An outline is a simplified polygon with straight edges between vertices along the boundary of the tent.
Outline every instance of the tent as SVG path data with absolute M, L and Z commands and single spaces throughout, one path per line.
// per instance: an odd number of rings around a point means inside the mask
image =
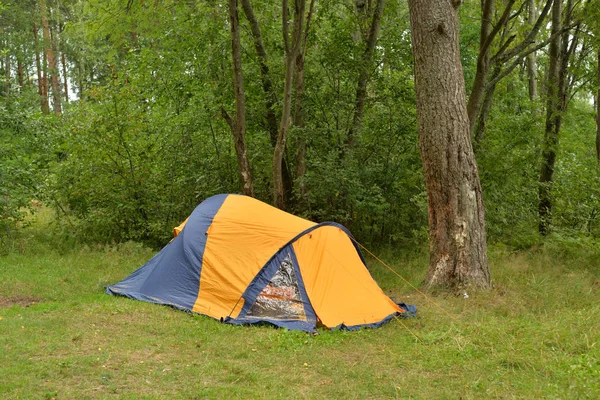
M 269 323 L 291 329 L 314 331 L 318 324 L 333 328 L 357 329 L 364 326 L 375 327 L 387 322 L 395 315 L 407 315 L 416 311 L 413 306 L 399 305 L 387 297 L 370 275 L 363 258 L 350 233 L 342 226 L 334 222 L 315 223 L 290 214 L 248 196 L 221 194 L 209 198 L 200 204 L 183 224 L 174 229 L 176 237 L 149 261 L 122 281 L 106 288 L 107 293 L 174 307 L 180 309 L 209 316 L 231 324 Z

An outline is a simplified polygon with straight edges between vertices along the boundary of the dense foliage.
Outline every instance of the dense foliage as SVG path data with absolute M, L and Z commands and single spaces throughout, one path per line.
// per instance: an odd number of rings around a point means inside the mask
M 133 239 L 157 245 L 167 242 L 171 230 L 203 199 L 216 193 L 240 191 L 234 142 L 226 117 L 235 113 L 228 8 L 221 2 L 207 1 L 57 0 L 29 1 L 3 0 L 1 25 L 2 95 L 0 106 L 0 212 L 3 238 L 14 228 L 33 198 L 54 206 L 59 217 L 69 221 L 69 230 L 81 240 L 110 242 Z M 304 122 L 291 127 L 284 161 L 290 176 L 287 210 L 317 221 L 334 220 L 347 225 L 361 240 L 384 244 L 425 244 L 427 235 L 427 204 L 418 146 L 408 14 L 405 3 L 393 0 L 386 2 L 373 60 L 364 61 L 374 2 L 316 0 L 306 39 L 303 97 L 293 99 L 304 109 Z M 497 84 L 484 135 L 475 145 L 485 200 L 489 238 L 522 246 L 537 242 L 538 183 L 544 128 L 544 93 L 530 101 L 525 65 L 522 59 L 518 67 Z M 593 20 L 577 19 L 582 36 L 569 72 L 574 88 L 564 116 L 554 182 L 554 233 L 571 236 L 600 235 L 600 189 L 595 144 L 594 102 L 598 42 Z M 257 55 L 248 18 L 240 11 L 242 58 L 246 100 L 246 141 L 256 197 L 271 202 L 273 146 L 266 117 L 268 103 L 261 76 L 261 58 Z M 281 3 L 252 1 L 263 40 L 276 102 L 272 109 L 280 119 L 284 78 Z M 468 1 L 461 9 L 461 46 L 467 91 L 471 90 L 479 50 L 480 2 Z M 48 116 L 40 106 L 39 79 L 58 74 L 62 114 Z M 352 144 L 347 143 L 354 116 L 357 86 L 363 66 L 369 74 L 362 125 Z M 502 35 L 517 37 L 515 43 L 527 34 L 526 18 L 517 13 Z M 52 43 L 42 39 L 41 2 L 46 5 Z M 538 81 L 542 88 L 547 59 L 545 46 L 538 51 Z M 53 71 L 45 64 L 48 47 L 59 62 Z M 41 59 L 43 75 L 36 75 L 36 55 Z M 547 27 L 542 28 L 538 42 L 548 39 Z M 593 10 L 593 0 L 577 4 Z M 57 101 L 46 93 L 53 111 Z M 300 162 L 306 165 L 306 174 L 298 171 Z M 502 4 L 498 2 L 497 19 L 501 18 Z M 498 52 L 501 41 L 492 45 Z

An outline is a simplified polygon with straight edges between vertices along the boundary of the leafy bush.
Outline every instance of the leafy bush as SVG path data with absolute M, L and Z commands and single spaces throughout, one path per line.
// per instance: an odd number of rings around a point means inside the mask
M 12 98 L 7 101 L 0 103 L 0 250 L 8 245 L 9 239 L 13 237 L 14 229 L 32 209 L 31 201 L 42 196 L 48 162 L 52 157 L 50 150 L 53 133 L 56 124 L 52 118 L 41 118 L 38 112 L 29 103 L 26 98 Z

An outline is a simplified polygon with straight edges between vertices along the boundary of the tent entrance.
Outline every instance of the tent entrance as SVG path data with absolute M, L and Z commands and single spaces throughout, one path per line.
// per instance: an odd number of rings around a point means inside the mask
M 308 331 L 315 331 L 317 317 L 308 299 L 296 257 L 292 246 L 288 245 L 283 248 L 271 258 L 256 276 L 243 295 L 244 305 L 239 315 L 235 318 L 226 318 L 226 322 L 236 324 L 259 323 L 264 322 L 291 329 L 298 329 Z
M 294 266 L 290 254 L 287 254 L 281 263 L 277 271 L 257 297 L 247 314 L 246 317 L 251 318 L 261 318 L 291 320 L 299 320 L 306 321 L 306 315 L 302 299 Z

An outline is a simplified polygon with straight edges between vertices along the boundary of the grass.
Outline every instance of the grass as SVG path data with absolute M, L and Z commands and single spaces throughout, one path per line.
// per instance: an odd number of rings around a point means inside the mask
M 419 295 L 392 272 L 371 262 L 373 274 L 384 290 L 398 300 L 416 304 L 419 309 L 418 319 L 394 320 L 380 328 L 355 331 L 321 331 L 316 335 L 265 327 L 235 327 L 201 316 L 192 315 L 172 309 L 104 294 L 104 286 L 122 279 L 153 255 L 153 251 L 133 243 L 95 248 L 82 246 L 54 249 L 52 241 L 43 237 L 44 225 L 39 223 L 30 228 L 14 251 L 0 258 L 0 397 L 6 399 L 186 398 L 490 398 L 600 398 L 600 247 L 592 244 L 560 243 L 516 253 L 497 247 L 489 250 L 494 286 L 489 292 L 469 293 L 469 299 L 439 294 L 432 299 L 451 316 Z M 415 285 L 426 273 L 426 257 L 419 254 L 403 257 L 386 254 L 383 258 Z

